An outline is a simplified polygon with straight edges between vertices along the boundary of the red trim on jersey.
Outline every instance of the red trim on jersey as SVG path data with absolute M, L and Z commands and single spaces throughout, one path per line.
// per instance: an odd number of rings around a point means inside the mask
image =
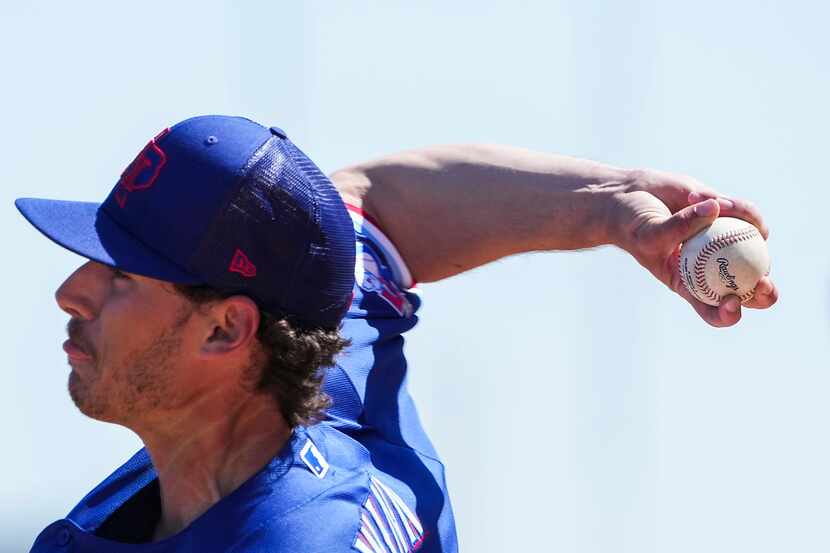
M 348 210 L 354 212 L 358 214 L 377 228 L 388 239 L 394 245 L 394 243 L 389 237 L 382 227 L 374 218 L 361 208 L 346 202 L 344 203 Z M 419 283 L 411 276 L 411 272 L 409 277 L 412 278 L 412 282 L 409 288 L 414 288 Z M 395 246 L 397 249 L 397 244 Z
M 370 222 L 379 229 L 382 230 L 381 226 L 374 218 L 361 208 L 348 203 L 345 203 L 346 207 L 351 211 L 357 213 Z

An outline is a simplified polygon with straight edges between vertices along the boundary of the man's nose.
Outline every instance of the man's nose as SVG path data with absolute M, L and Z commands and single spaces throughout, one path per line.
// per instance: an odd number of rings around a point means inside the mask
M 55 298 L 60 308 L 74 318 L 85 320 L 94 319 L 97 312 L 97 297 L 100 293 L 102 273 L 106 269 L 103 265 L 90 261 L 80 267 L 69 276 L 56 291 Z

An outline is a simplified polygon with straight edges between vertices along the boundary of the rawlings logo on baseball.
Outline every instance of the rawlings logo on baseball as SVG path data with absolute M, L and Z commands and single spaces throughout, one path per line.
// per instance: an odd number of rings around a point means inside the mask
M 737 291 L 738 287 L 736 281 L 736 277 L 728 272 L 729 260 L 723 257 L 719 257 L 717 260 L 719 267 L 719 275 L 721 279 L 727 288 Z
M 736 218 L 722 217 L 715 220 L 713 224 L 684 243 L 680 253 L 679 268 L 684 285 L 697 299 L 710 305 L 719 305 L 722 297 L 728 295 L 737 295 L 743 303 L 752 298 L 756 286 L 761 277 L 769 273 L 770 261 L 766 243 L 758 229 L 748 222 Z

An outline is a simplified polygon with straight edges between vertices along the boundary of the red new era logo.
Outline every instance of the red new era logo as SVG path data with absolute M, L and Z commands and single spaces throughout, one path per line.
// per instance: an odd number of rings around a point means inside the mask
M 239 249 L 236 249 L 229 268 L 229 272 L 236 272 L 248 278 L 255 277 L 256 275 L 256 267 L 249 259 L 244 252 Z

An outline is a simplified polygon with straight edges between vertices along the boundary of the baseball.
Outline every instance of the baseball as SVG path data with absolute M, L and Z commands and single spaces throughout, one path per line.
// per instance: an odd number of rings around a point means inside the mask
M 769 273 L 770 260 L 766 242 L 758 229 L 750 223 L 736 218 L 722 217 L 715 220 L 713 224 L 684 243 L 680 251 L 679 269 L 684 284 L 694 297 L 707 304 L 715 306 L 719 305 L 722 297 L 729 295 L 738 296 L 742 304 L 752 298 L 755 287 L 760 279 Z

